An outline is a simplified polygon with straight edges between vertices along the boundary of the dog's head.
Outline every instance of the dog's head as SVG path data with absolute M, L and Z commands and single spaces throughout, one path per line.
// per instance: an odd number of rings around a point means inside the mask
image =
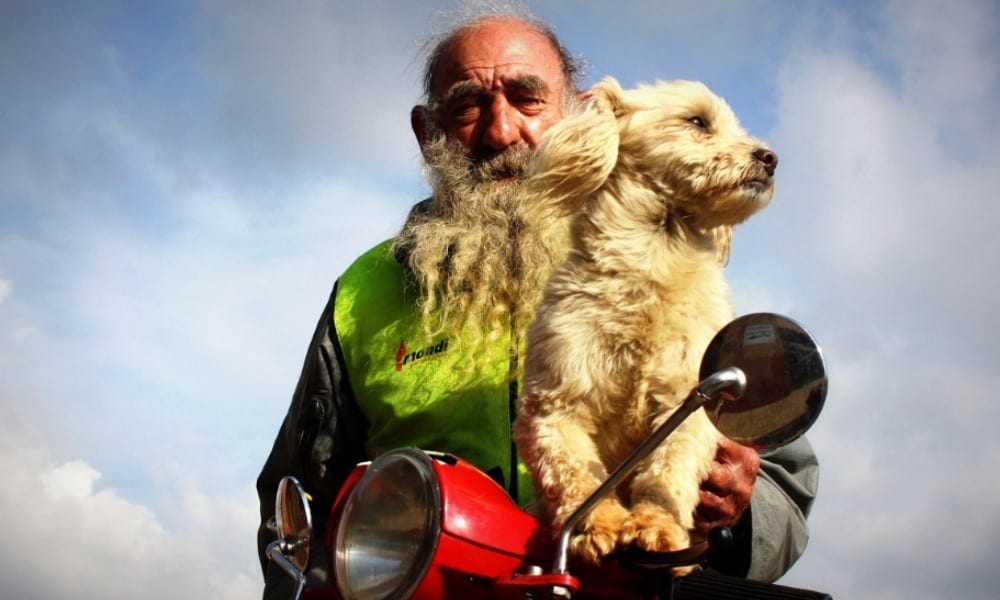
M 686 226 L 713 234 L 724 254 L 734 226 L 768 204 L 772 196 L 777 155 L 760 141 L 748 135 L 727 103 L 701 83 L 686 81 L 660 82 L 625 91 L 610 77 L 595 85 L 582 110 L 562 120 L 547 132 L 536 154 L 532 169 L 537 190 L 544 190 L 539 201 L 550 203 L 553 209 L 569 212 L 579 211 L 586 199 L 614 180 L 620 188 L 624 182 L 653 190 L 662 205 L 664 219 L 682 219 Z

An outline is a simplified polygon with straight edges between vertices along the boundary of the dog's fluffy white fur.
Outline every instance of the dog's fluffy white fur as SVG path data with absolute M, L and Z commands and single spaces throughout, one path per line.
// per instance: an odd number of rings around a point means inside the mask
M 515 434 L 520 453 L 534 475 L 542 507 L 558 527 L 633 449 L 676 409 L 697 381 L 700 357 L 715 332 L 733 316 L 723 272 L 733 227 L 770 202 L 777 156 L 760 141 L 747 135 L 729 106 L 700 82 L 661 82 L 624 91 L 611 77 L 594 86 L 584 107 L 547 131 L 536 155 L 531 182 L 541 218 L 572 214 L 572 245 L 566 261 L 552 274 L 536 317 L 528 331 L 523 393 L 519 400 Z M 672 550 L 688 546 L 700 487 L 714 460 L 719 433 L 699 410 L 659 447 L 613 497 L 599 503 L 571 539 L 571 553 L 594 562 L 622 545 L 633 544 L 648 550 Z

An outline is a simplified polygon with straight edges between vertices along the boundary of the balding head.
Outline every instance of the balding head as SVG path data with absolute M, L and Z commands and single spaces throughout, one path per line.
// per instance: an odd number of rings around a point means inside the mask
M 455 43 L 476 29 L 491 22 L 505 22 L 511 26 L 520 26 L 533 30 L 542 36 L 559 60 L 566 92 L 570 95 L 576 95 L 583 73 L 583 61 L 573 56 L 565 47 L 549 25 L 525 9 L 518 10 L 496 11 L 485 14 L 467 16 L 445 32 L 434 37 L 427 44 L 430 49 L 424 66 L 423 79 L 423 88 L 425 102 L 429 104 L 436 100 L 434 89 L 439 77 L 439 70 L 442 60 Z
M 423 150 L 439 133 L 460 144 L 472 159 L 489 158 L 512 147 L 537 145 L 544 131 L 563 116 L 566 108 L 575 97 L 576 62 L 571 61 L 548 28 L 519 17 L 492 15 L 478 18 L 456 28 L 436 45 L 428 61 L 425 77 L 427 105 L 415 107 L 412 116 L 413 129 Z

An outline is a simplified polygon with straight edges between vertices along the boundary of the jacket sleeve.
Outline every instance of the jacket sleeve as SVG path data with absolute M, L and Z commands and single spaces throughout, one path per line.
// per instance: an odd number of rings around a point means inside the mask
M 292 587 L 291 578 L 265 557 L 266 546 L 276 538 L 274 518 L 277 484 L 283 476 L 290 475 L 297 477 L 312 498 L 310 506 L 313 523 L 312 545 L 307 576 L 309 586 L 325 583 L 327 559 L 322 545 L 329 510 L 343 481 L 357 463 L 365 460 L 364 442 L 367 424 L 354 402 L 333 320 L 336 292 L 335 287 L 316 327 L 290 406 L 279 430 L 271 451 L 257 480 L 261 519 L 258 530 L 258 550 L 265 581 L 264 598 L 289 598 Z
M 761 467 L 751 500 L 751 522 L 752 547 L 749 571 L 747 577 L 754 580 L 772 582 L 778 579 L 794 564 L 804 551 L 809 537 L 807 519 L 817 492 L 819 475 L 818 460 L 811 446 L 804 436 L 787 445 L 761 454 Z
M 809 536 L 807 518 L 817 491 L 819 467 L 815 454 L 804 436 L 786 445 L 760 454 L 761 465 L 751 498 L 750 508 L 739 523 L 733 528 L 734 542 L 732 546 L 712 553 L 708 566 L 715 570 L 729 575 L 767 582 L 774 582 L 789 569 L 804 551 Z

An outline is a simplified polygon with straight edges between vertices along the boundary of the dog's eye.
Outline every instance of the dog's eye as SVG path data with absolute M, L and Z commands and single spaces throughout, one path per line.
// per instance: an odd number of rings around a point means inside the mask
M 703 118 L 699 116 L 695 116 L 687 118 L 687 120 L 694 125 L 699 128 L 705 130 L 709 129 L 709 125 L 707 121 Z

